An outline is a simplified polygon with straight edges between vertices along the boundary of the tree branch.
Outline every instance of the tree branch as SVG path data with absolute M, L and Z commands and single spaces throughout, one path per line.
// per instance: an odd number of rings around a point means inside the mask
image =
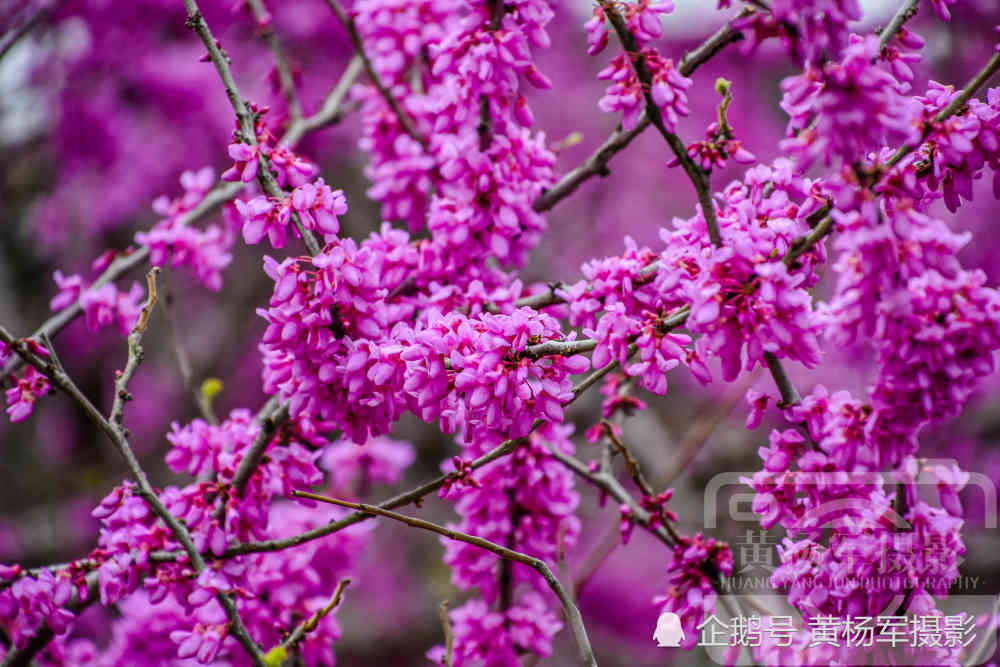
M 227 57 L 223 54 L 198 7 L 196 0 L 183 0 L 188 13 L 187 25 L 196 32 L 208 51 L 209 57 L 215 66 L 237 118 L 239 129 L 239 139 L 251 146 L 257 145 L 255 120 L 245 102 L 240 95 L 231 71 Z M 282 198 L 287 194 L 277 183 L 271 171 L 269 162 L 265 155 L 259 155 L 260 167 L 257 174 L 257 179 L 263 191 L 271 197 Z M 322 249 L 312 232 L 303 225 L 297 213 L 292 211 L 291 218 L 309 253 L 315 257 Z
M 704 216 L 709 237 L 713 245 L 719 248 L 722 244 L 707 172 L 693 162 L 684 144 L 677 135 L 667 129 L 663 122 L 660 110 L 653 99 L 651 91 L 652 77 L 639 46 L 612 0 L 597 0 L 618 36 L 625 53 L 629 56 L 635 75 L 642 85 L 646 106 L 646 114 L 665 140 L 694 186 Z
M 476 536 L 459 532 L 422 519 L 401 514 L 370 505 L 346 501 L 306 492 L 294 491 L 294 496 L 351 508 L 364 513 L 386 517 L 414 527 L 436 533 L 450 539 L 464 542 L 491 552 L 502 558 L 529 566 L 537 571 L 545 580 L 561 602 L 566 619 L 570 626 L 578 647 L 583 664 L 594 667 L 597 665 L 579 610 L 569 595 L 543 560 L 508 548 Z
M 280 143 L 293 146 L 307 134 L 339 121 L 343 114 L 343 103 L 351 86 L 360 73 L 360 62 L 356 57 L 351 62 L 319 111 L 315 114 L 292 124 L 281 139 Z M 196 222 L 209 215 L 226 202 L 230 201 L 246 188 L 246 183 L 219 182 L 194 208 L 178 217 L 175 223 L 180 228 Z M 115 258 L 108 267 L 91 285 L 91 290 L 114 281 L 145 263 L 149 257 L 149 250 L 145 246 Z M 55 336 L 84 312 L 78 301 L 55 314 L 44 322 L 31 334 L 31 338 L 41 338 L 43 334 Z M 22 367 L 24 362 L 20 356 L 9 360 L 0 373 L 0 382 Z
M 883 50 L 888 44 L 899 32 L 907 21 L 914 17 L 918 11 L 919 5 L 921 0 L 904 0 L 886 27 L 879 32 L 880 40 L 880 50 Z
M 415 140 L 426 150 L 428 149 L 428 140 L 418 132 L 412 119 L 406 112 L 392 93 L 381 80 L 365 50 L 363 43 L 354 20 L 342 6 L 338 0 L 325 0 L 348 34 L 356 53 L 360 57 L 366 72 L 372 84 L 390 107 L 404 131 Z
M 607 166 L 611 158 L 630 144 L 632 140 L 650 125 L 650 117 L 644 111 L 636 127 L 627 131 L 618 127 L 587 160 L 563 176 L 555 185 L 541 193 L 533 202 L 534 210 L 541 212 L 551 209 L 559 202 L 571 194 L 584 182 L 594 176 L 607 176 L 610 172 Z M 684 56 L 678 67 L 678 71 L 685 76 L 689 76 L 700 66 L 729 44 L 739 41 L 743 38 L 742 33 L 732 27 L 733 21 L 755 12 L 752 8 L 747 7 L 738 16 L 727 23 L 695 49 Z
M 270 14 L 265 7 L 262 0 L 247 0 L 248 5 L 258 26 L 263 33 L 263 38 L 275 58 L 275 65 L 282 91 L 288 105 L 289 112 L 293 121 L 300 119 L 303 115 L 301 106 L 298 99 L 293 76 L 290 64 L 281 42 L 270 21 Z
M 127 465 L 136 483 L 136 494 L 141 497 L 164 523 L 187 554 L 195 573 L 199 574 L 205 569 L 205 561 L 195 546 L 186 527 L 171 515 L 155 492 L 128 441 L 128 432 L 124 425 L 124 404 L 132 398 L 127 389 L 128 383 L 142 359 L 143 353 L 141 343 L 151 312 L 156 300 L 155 277 L 158 270 L 154 267 L 147 278 L 150 288 L 148 299 L 140 313 L 139 320 L 128 337 L 128 357 L 125 369 L 116 375 L 114 400 L 110 418 L 106 418 L 80 390 L 61 366 L 33 354 L 24 341 L 16 339 L 0 325 L 0 338 L 28 363 L 47 376 L 52 384 L 62 390 L 79 404 L 94 423 L 108 436 Z M 230 621 L 230 631 L 247 652 L 255 667 L 264 667 L 259 649 L 250 637 L 238 614 L 234 600 L 220 591 L 216 596 Z

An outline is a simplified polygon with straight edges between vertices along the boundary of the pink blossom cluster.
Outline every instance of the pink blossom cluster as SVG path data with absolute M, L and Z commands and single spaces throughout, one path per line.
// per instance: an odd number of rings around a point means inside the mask
M 910 177 L 924 177 L 917 180 L 915 199 L 929 198 L 927 191 L 942 193 L 947 208 L 954 214 L 963 199 L 970 202 L 973 198 L 973 183 L 985 175 L 985 167 L 989 166 L 993 172 L 993 194 L 1000 193 L 1000 160 L 997 156 L 997 150 L 1000 145 L 1000 88 L 988 89 L 985 101 L 975 99 L 969 100 L 965 111 L 940 122 L 934 118 L 958 96 L 953 87 L 930 82 L 925 96 L 917 98 L 923 105 L 922 119 L 927 139 L 913 157 L 901 166 L 901 170 L 916 170 Z
M 215 184 L 215 172 L 208 166 L 196 172 L 187 171 L 181 174 L 180 182 L 185 194 L 171 201 L 163 195 L 152 202 L 154 211 L 166 217 L 147 232 L 139 232 L 135 237 L 136 243 L 150 250 L 150 263 L 156 266 L 187 267 L 192 271 L 199 282 L 212 291 L 218 291 L 222 285 L 222 272 L 231 262 L 232 235 L 229 230 L 213 225 L 201 230 L 186 224 L 184 216 L 198 205 Z
M 769 38 L 779 37 L 786 47 L 788 52 L 804 62 L 818 65 L 828 59 L 837 59 L 848 40 L 849 29 L 848 24 L 862 19 L 861 5 L 857 0 L 776 0 L 768 4 L 769 10 L 765 12 L 756 11 L 736 22 L 747 37 L 748 50 Z M 719 0 L 719 8 L 731 7 L 732 0 Z
M 569 438 L 573 427 L 549 423 L 535 431 L 511 455 L 484 467 L 474 474 L 475 483 L 452 487 L 448 494 L 462 520 L 451 528 L 478 536 L 539 559 L 554 568 L 561 554 L 576 544 L 581 523 L 574 513 L 579 502 L 572 473 L 552 457 L 549 448 L 571 455 L 575 449 Z M 444 560 L 452 569 L 452 582 L 462 590 L 478 590 L 479 594 L 451 612 L 456 640 L 453 665 L 474 665 L 488 654 L 490 664 L 513 666 L 521 664 L 519 654 L 525 652 L 547 657 L 552 651 L 552 638 L 562 627 L 555 601 L 545 580 L 532 567 L 500 559 L 495 555 L 467 543 L 441 539 L 445 550 Z M 444 647 L 435 647 L 428 655 L 438 664 L 442 664 Z M 483 614 L 489 604 L 497 610 Z
M 809 232 L 808 216 L 819 207 L 813 182 L 796 175 L 788 161 L 780 160 L 772 166 L 760 165 L 749 170 L 743 181 L 730 184 L 719 197 L 716 215 L 723 245 L 715 248 L 708 240 L 706 222 L 701 212 L 689 220 L 675 220 L 673 231 L 661 231 L 666 247 L 661 256 L 657 287 L 674 302 L 691 307 L 686 326 L 691 333 L 700 335 L 694 343 L 694 355 L 703 363 L 716 356 L 721 362 L 723 378 L 731 382 L 744 367 L 747 371 L 764 362 L 765 353 L 815 366 L 820 360 L 819 321 L 812 308 L 812 299 L 807 290 L 818 280 L 813 267 L 824 259 L 822 246 L 815 247 L 790 266 L 783 261 L 793 241 Z M 707 381 L 707 370 L 698 365 L 691 367 L 697 376 Z
M 718 595 L 714 583 L 722 576 L 730 576 L 733 571 L 733 556 L 727 544 L 698 533 L 692 537 L 682 535 L 673 548 L 666 593 L 653 601 L 663 611 L 670 611 L 680 616 L 684 637 L 682 646 L 689 649 L 697 644 L 699 637 L 698 627 L 704 618 L 713 613 Z
M 383 83 L 411 123 L 408 127 L 381 94 L 369 87 L 356 93 L 367 110 L 361 146 L 373 156 L 366 175 L 374 182 L 369 194 L 383 203 L 383 217 L 405 221 L 413 232 L 426 225 L 432 235 L 421 250 L 434 258 L 425 273 L 464 285 L 474 279 L 495 286 L 502 278 L 482 264 L 490 257 L 505 266 L 521 266 L 545 229 L 544 219 L 529 204 L 551 182 L 554 157 L 546 146 L 544 134 L 531 132 L 532 114 L 519 88 L 522 77 L 536 87 L 548 87 L 548 81 L 533 63 L 532 47 L 545 47 L 550 42 L 544 28 L 553 15 L 547 4 L 534 0 L 506 3 L 494 13 L 491 2 L 472 3 L 465 17 L 455 11 L 454 2 L 422 2 L 415 11 L 376 11 L 368 4 L 359 9 L 373 21 L 363 28 L 387 50 L 392 43 L 405 44 L 400 54 L 385 58 Z M 404 74 L 406 61 L 418 69 L 419 91 Z M 425 70 L 414 55 L 422 49 L 429 61 Z
M 526 435 L 536 419 L 562 420 L 562 404 L 572 396 L 569 376 L 587 368 L 584 357 L 550 354 L 534 359 L 529 346 L 567 339 L 554 318 L 525 307 L 506 314 L 481 313 L 472 317 L 455 312 L 443 316 L 432 299 L 419 293 L 409 297 L 399 294 L 407 273 L 421 259 L 404 234 L 374 235 L 359 246 L 350 239 L 332 242 L 320 255 L 310 259 L 267 260 L 265 268 L 276 283 L 269 310 L 259 312 L 269 323 L 261 345 L 265 361 L 265 389 L 288 402 L 292 413 L 333 422 L 358 443 L 382 434 L 408 409 L 426 421 L 438 420 L 444 432 L 457 432 L 461 438 L 483 449 L 508 438 Z
M 78 274 L 67 276 L 57 269 L 53 276 L 60 292 L 50 300 L 50 308 L 55 311 L 62 310 L 78 302 L 85 315 L 87 326 L 90 331 L 95 331 L 112 324 L 117 324 L 119 332 L 124 336 L 129 333 L 137 321 L 145 293 L 139 283 L 134 282 L 128 292 L 120 291 L 112 281 L 97 285 L 88 285 L 83 277 Z
M 320 178 L 313 182 L 303 183 L 295 188 L 289 196 L 277 198 L 260 195 L 248 201 L 236 200 L 236 207 L 242 219 L 242 233 L 247 245 L 258 244 L 266 235 L 273 248 L 283 248 L 286 243 L 288 228 L 295 214 L 304 229 L 319 232 L 326 242 L 335 238 L 340 229 L 338 216 L 347 212 L 346 200 L 341 190 L 334 191 Z M 298 228 L 293 226 L 294 235 L 299 236 Z
M 13 423 L 24 421 L 32 414 L 35 404 L 39 398 L 49 393 L 50 389 L 48 378 L 33 367 L 32 365 L 25 369 L 20 378 L 15 378 L 14 385 L 5 391 L 5 398 L 7 405 L 6 411 L 9 419 Z
M 624 254 L 618 257 L 609 257 L 589 262 L 581 268 L 585 279 L 558 291 L 558 295 L 568 302 L 570 324 L 583 327 L 583 334 L 598 342 L 591 360 L 593 368 L 600 368 L 613 361 L 620 363 L 628 376 L 638 377 L 641 385 L 657 394 L 665 394 L 667 387 L 665 372 L 687 361 L 686 347 L 692 340 L 684 334 L 670 333 L 663 328 L 660 318 L 678 304 L 666 303 L 656 289 L 655 255 L 649 248 L 639 248 L 632 239 L 626 237 Z M 639 361 L 630 362 L 629 346 L 635 343 L 639 352 Z
M 423 93 L 438 80 L 421 62 L 432 45 L 440 43 L 459 15 L 460 4 L 455 0 L 431 0 L 386 2 L 382 0 L 368 0 L 355 4 L 353 9 L 359 32 L 370 47 L 369 56 L 382 82 L 424 137 L 433 126 L 434 116 L 430 109 L 430 100 Z M 437 182 L 436 160 L 417 138 L 407 134 L 400 119 L 374 86 L 356 85 L 351 94 L 361 102 L 363 127 L 358 146 L 370 156 L 364 175 L 373 183 L 367 194 L 382 205 L 382 215 L 385 220 L 405 222 L 412 232 L 425 226 L 427 209 Z M 408 74 L 417 71 L 420 85 L 414 86 Z
M 668 131 L 675 132 L 680 117 L 690 115 L 687 99 L 687 91 L 693 82 L 678 71 L 673 61 L 665 58 L 649 43 L 662 35 L 661 16 L 672 12 L 674 8 L 671 1 L 642 0 L 635 3 L 622 3 L 626 26 L 638 49 L 636 53 L 625 52 L 616 56 L 609 65 L 598 74 L 598 78 L 612 81 L 599 105 L 602 110 L 610 113 L 623 112 L 623 128 L 630 131 L 638 124 L 640 116 L 646 107 L 647 92 L 659 110 L 664 125 Z M 594 14 L 587 22 L 589 53 L 593 55 L 602 52 L 608 42 L 608 27 L 603 6 L 594 7 Z M 648 86 L 638 79 L 637 68 L 644 68 L 651 78 Z M 617 11 L 617 3 L 611 2 L 611 6 Z
M 250 111 L 254 116 L 255 144 L 248 143 L 248 139 L 237 134 L 237 139 L 227 147 L 229 156 L 235 163 L 221 175 L 222 181 L 251 183 L 258 178 L 262 166 L 270 171 L 279 187 L 296 188 L 312 180 L 318 174 L 318 166 L 295 153 L 287 146 L 281 143 L 263 119 L 269 109 L 251 104 Z M 237 124 L 237 133 L 241 130 Z
M 802 74 L 787 78 L 782 83 L 783 95 L 781 105 L 790 117 L 788 129 L 789 138 L 782 142 L 782 148 L 797 159 L 804 170 L 819 158 L 828 165 L 836 158 L 848 165 L 888 143 L 892 145 L 907 142 L 915 137 L 914 121 L 919 109 L 914 99 L 903 94 L 907 86 L 896 79 L 892 72 L 879 62 L 880 47 L 877 36 L 852 36 L 840 59 L 808 66 Z
M 690 144 L 687 149 L 688 155 L 703 169 L 707 172 L 715 168 L 722 169 L 730 159 L 739 164 L 753 164 L 757 158 L 745 148 L 742 141 L 733 137 L 731 127 L 726 127 L 724 131 L 717 122 L 713 122 L 706 130 L 706 139 Z M 675 166 L 680 164 L 679 159 L 675 158 L 669 162 L 667 166 Z

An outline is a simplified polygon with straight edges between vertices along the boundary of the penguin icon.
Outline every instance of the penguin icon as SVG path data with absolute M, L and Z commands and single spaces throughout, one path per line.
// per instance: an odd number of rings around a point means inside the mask
M 681 643 L 685 638 L 679 617 L 674 613 L 669 611 L 665 611 L 659 616 L 653 638 L 657 643 L 659 647 L 679 647 Z

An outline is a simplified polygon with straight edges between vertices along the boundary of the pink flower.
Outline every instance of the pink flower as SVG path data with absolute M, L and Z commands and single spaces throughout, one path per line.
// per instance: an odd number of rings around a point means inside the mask
M 36 400 L 49 392 L 50 386 L 46 377 L 32 366 L 28 365 L 21 377 L 16 379 L 14 386 L 6 391 L 7 413 L 11 422 L 16 423 L 26 419 L 32 414 Z
M 291 198 L 291 207 L 297 213 L 304 227 L 311 230 L 319 231 L 327 241 L 334 239 L 341 228 L 337 216 L 342 215 L 347 212 L 347 204 L 342 190 L 332 191 L 321 178 L 314 183 L 306 183 L 296 188 L 293 192 Z
M 241 181 L 245 183 L 251 182 L 256 178 L 259 168 L 259 158 L 260 146 L 241 143 L 234 143 L 229 145 L 228 150 L 229 155 L 236 163 L 222 174 L 221 178 L 225 181 Z

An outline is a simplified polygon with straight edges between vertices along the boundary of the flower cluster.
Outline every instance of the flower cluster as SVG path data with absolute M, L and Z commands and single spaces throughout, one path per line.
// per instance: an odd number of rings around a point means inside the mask
M 75 615 L 64 607 L 72 599 L 75 589 L 68 577 L 58 576 L 43 568 L 37 575 L 24 573 L 20 565 L 0 566 L 0 587 L 0 622 L 16 648 L 23 648 L 36 634 L 43 624 L 58 636 L 66 633 Z
M 450 494 L 461 520 L 453 529 L 478 536 L 542 560 L 553 568 L 561 554 L 576 543 L 581 525 L 574 512 L 580 500 L 574 488 L 573 474 L 554 459 L 549 451 L 549 447 L 569 455 L 575 449 L 569 439 L 572 426 L 548 424 L 531 434 L 527 442 L 505 458 L 485 466 L 474 474 L 475 485 L 453 486 Z M 464 590 L 478 589 L 481 598 L 473 598 L 453 612 L 456 665 L 474 664 L 483 654 L 487 637 L 493 636 L 490 648 L 490 664 L 515 666 L 521 663 L 517 653 L 527 651 L 543 656 L 550 655 L 552 639 L 562 626 L 551 590 L 539 573 L 526 565 L 503 560 L 491 553 L 467 543 L 443 539 L 446 563 L 452 567 L 452 583 Z M 429 655 L 440 664 L 443 647 L 438 647 Z M 486 603 L 499 605 L 497 611 L 489 613 Z
M 264 121 L 264 116 L 269 109 L 251 105 L 250 111 L 254 117 L 256 143 L 252 144 L 239 140 L 229 145 L 228 150 L 229 157 L 234 161 L 234 165 L 224 172 L 221 177 L 223 181 L 249 183 L 258 178 L 262 163 L 269 169 L 279 187 L 296 188 L 314 179 L 319 171 L 317 166 L 293 152 L 286 146 L 281 144 Z M 241 129 L 237 126 L 237 132 Z
M 358 443 L 383 433 L 408 409 L 426 421 L 439 420 L 444 432 L 458 432 L 462 438 L 483 447 L 526 434 L 536 418 L 562 420 L 562 404 L 572 396 L 569 376 L 587 369 L 585 358 L 558 353 L 533 355 L 530 346 L 565 339 L 555 318 L 525 307 L 506 314 L 483 313 L 470 317 L 455 312 L 442 316 L 434 300 L 425 295 L 402 296 L 400 287 L 419 257 L 404 233 L 385 233 L 357 245 L 353 240 L 333 241 L 322 253 L 311 259 L 266 260 L 265 269 L 276 284 L 269 310 L 259 312 L 269 323 L 261 345 L 265 358 L 265 388 L 288 402 L 292 413 L 333 422 Z
M 503 279 L 496 271 L 482 265 L 487 257 L 507 266 L 522 266 L 546 227 L 543 219 L 529 204 L 552 179 L 553 154 L 546 148 L 544 135 L 529 131 L 533 116 L 518 88 L 522 78 L 536 86 L 547 87 L 549 83 L 532 62 L 532 46 L 547 46 L 549 39 L 543 28 L 553 15 L 548 5 L 537 0 L 506 3 L 498 14 L 488 2 L 474 2 L 464 17 L 448 0 L 433 0 L 408 9 L 389 7 L 375 12 L 373 4 L 360 7 L 373 22 L 362 30 L 379 37 L 383 83 L 397 102 L 395 109 L 372 87 L 355 92 L 366 110 L 362 148 L 373 156 L 366 173 L 374 183 L 368 194 L 382 202 L 384 218 L 405 221 L 414 232 L 426 224 L 432 237 L 420 244 L 426 257 L 424 273 L 441 281 L 457 281 L 464 286 L 477 279 L 493 287 Z M 419 86 L 402 74 L 417 67 Z M 421 70 L 419 52 L 429 58 L 429 67 Z M 408 121 L 401 120 L 397 107 Z M 424 139 L 432 132 L 434 141 Z
M 98 285 L 88 285 L 79 274 L 65 276 L 61 271 L 56 270 L 53 277 L 60 291 L 50 302 L 51 309 L 57 312 L 78 302 L 84 313 L 88 329 L 96 331 L 106 326 L 116 323 L 121 334 L 127 335 L 138 319 L 144 294 L 142 287 L 135 281 L 127 293 L 119 290 L 113 283 L 108 282 Z
M 607 113 L 623 112 L 623 128 L 630 131 L 638 124 L 640 116 L 646 107 L 647 91 L 659 111 L 667 131 L 674 132 L 680 117 L 691 114 L 687 102 L 687 91 L 693 82 L 678 71 L 672 60 L 663 58 L 656 49 L 647 45 L 662 35 L 660 16 L 674 11 L 673 3 L 669 1 L 641 0 L 635 3 L 622 3 L 625 24 L 638 49 L 635 53 L 622 53 L 616 56 L 609 65 L 598 74 L 598 78 L 612 81 L 598 107 Z M 592 18 L 586 22 L 590 55 L 600 53 L 608 44 L 608 29 L 603 6 L 596 6 Z M 650 77 L 648 85 L 639 80 L 638 71 L 644 70 Z
M 527 435 L 537 419 L 559 423 L 563 417 L 563 405 L 573 397 L 570 376 L 585 371 L 590 363 L 580 355 L 565 356 L 558 352 L 534 358 L 529 346 L 564 340 L 555 318 L 524 307 L 508 315 L 483 314 L 473 319 L 454 313 L 428 323 L 426 329 L 414 333 L 414 343 L 402 355 L 408 364 L 405 391 L 413 397 L 418 415 L 427 422 L 437 418 L 443 432 L 455 432 L 473 455 L 479 455 L 502 441 Z
M 370 242 L 359 246 L 351 239 L 333 242 L 312 259 L 289 258 L 280 263 L 266 257 L 265 269 L 276 285 L 268 309 L 259 311 L 269 323 L 262 340 L 265 390 L 288 402 L 292 416 L 314 417 L 337 424 L 356 442 L 365 442 L 370 435 L 382 435 L 407 406 L 402 390 L 403 346 L 382 344 L 384 333 L 410 313 L 385 304 L 390 289 L 395 286 L 383 271 L 387 253 Z
M 671 132 L 676 131 L 679 118 L 690 114 L 687 99 L 687 91 L 693 82 L 677 70 L 672 60 L 665 59 L 652 47 L 644 47 L 635 59 L 625 53 L 617 55 L 608 66 L 599 72 L 598 77 L 612 82 L 598 104 L 602 111 L 611 113 L 623 112 L 622 124 L 624 129 L 631 130 L 637 126 L 640 116 L 646 107 L 645 87 L 635 72 L 635 63 L 640 57 L 650 74 L 649 93 L 661 116 L 665 128 Z
M 243 222 L 242 232 L 245 242 L 254 246 L 266 236 L 274 248 L 283 248 L 286 242 L 288 225 L 295 214 L 304 229 L 319 232 L 326 241 L 334 240 L 340 230 L 338 216 L 347 212 L 346 200 L 341 190 L 334 191 L 320 178 L 314 183 L 304 183 L 295 188 L 291 194 L 282 198 L 273 198 L 260 195 L 248 201 L 237 200 L 236 205 Z M 297 226 L 294 230 L 297 237 L 299 233 Z
M 809 231 L 808 216 L 816 207 L 810 180 L 795 176 L 788 161 L 779 161 L 772 167 L 761 165 L 748 171 L 743 182 L 734 182 L 724 190 L 716 214 L 723 245 L 716 248 L 708 242 L 706 222 L 701 213 L 688 221 L 676 220 L 674 231 L 660 233 L 667 245 L 661 256 L 657 287 L 674 301 L 691 307 L 687 325 L 691 333 L 700 335 L 695 344 L 696 357 L 704 361 L 716 356 L 721 360 L 724 379 L 731 382 L 745 365 L 746 371 L 764 362 L 764 354 L 793 359 L 810 366 L 819 363 L 819 323 L 812 309 L 812 300 L 807 290 L 817 279 L 812 267 L 824 257 L 821 247 L 812 249 L 790 267 L 782 259 L 796 239 Z M 741 359 L 746 347 L 746 362 Z
M 769 4 L 769 12 L 754 12 L 738 21 L 737 25 L 747 37 L 748 49 L 753 48 L 765 39 L 777 36 L 781 38 L 790 53 L 805 62 L 816 64 L 830 58 L 837 59 L 848 40 L 848 24 L 862 18 L 861 6 L 858 0 L 776 0 Z M 719 8 L 732 6 L 732 0 L 719 0 Z
M 910 172 L 910 196 L 919 201 L 933 198 L 930 193 L 940 192 L 948 209 L 955 213 L 963 199 L 972 201 L 973 197 L 973 182 L 983 177 L 986 165 L 990 166 L 993 172 L 993 193 L 1000 194 L 1000 159 L 997 155 L 997 149 L 1000 145 L 1000 88 L 987 90 L 986 101 L 971 99 L 964 112 L 939 121 L 935 117 L 952 102 L 958 94 L 953 87 L 931 82 L 925 95 L 916 99 L 923 105 L 921 123 L 928 137 L 919 150 L 896 170 L 885 176 L 886 181 L 901 180 L 906 172 Z M 925 176 L 919 181 L 913 176 Z
M 32 366 L 28 366 L 23 373 L 20 378 L 15 378 L 14 385 L 5 392 L 7 406 L 6 411 L 11 422 L 15 423 L 26 420 L 32 413 L 37 400 L 49 392 L 50 388 L 47 377 Z
M 162 196 L 153 201 L 153 211 L 166 217 L 147 232 L 139 232 L 135 237 L 136 243 L 150 250 L 150 263 L 155 266 L 188 267 L 199 281 L 210 290 L 217 291 L 222 287 L 222 272 L 232 260 L 230 252 L 234 240 L 229 230 L 213 225 L 201 230 L 186 224 L 185 215 L 197 206 L 215 183 L 215 172 L 208 166 L 196 172 L 185 171 L 179 178 L 185 194 L 173 201 Z
M 919 109 L 914 100 L 904 95 L 905 88 L 879 60 L 879 39 L 872 35 L 862 37 L 853 34 L 841 60 L 808 66 L 802 74 L 787 78 L 782 83 L 783 96 L 780 104 L 790 117 L 788 130 L 789 138 L 782 142 L 782 148 L 795 156 L 803 170 L 819 157 L 828 165 L 836 158 L 848 165 L 886 144 L 902 143 L 912 138 L 915 130 L 914 121 Z
M 752 164 L 756 161 L 756 157 L 742 146 L 742 142 L 732 136 L 731 128 L 721 129 L 718 122 L 714 122 L 706 129 L 706 139 L 690 144 L 687 149 L 688 154 L 704 171 L 709 171 L 713 168 L 722 168 L 726 166 L 726 161 L 730 159 L 739 164 Z M 680 161 L 675 157 L 667 166 L 676 166 Z
M 674 547 L 668 580 L 669 587 L 665 594 L 654 599 L 654 603 L 661 607 L 661 611 L 674 611 L 681 619 L 684 636 L 682 646 L 689 649 L 697 644 L 699 635 L 697 628 L 705 617 L 713 613 L 717 596 L 715 584 L 721 576 L 730 576 L 733 571 L 733 557 L 727 545 L 699 533 L 692 537 L 682 535 Z

